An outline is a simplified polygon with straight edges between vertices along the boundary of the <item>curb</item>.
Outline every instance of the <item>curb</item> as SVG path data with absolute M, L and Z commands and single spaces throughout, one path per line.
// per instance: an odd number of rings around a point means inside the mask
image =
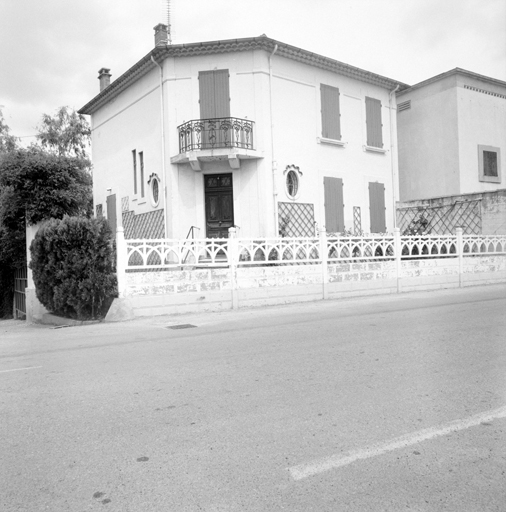
M 78 326 L 94 324 L 101 323 L 103 320 L 86 320 L 82 321 L 73 319 L 65 318 L 49 313 L 44 313 L 38 323 L 46 325 L 61 326 L 61 327 L 68 326 Z

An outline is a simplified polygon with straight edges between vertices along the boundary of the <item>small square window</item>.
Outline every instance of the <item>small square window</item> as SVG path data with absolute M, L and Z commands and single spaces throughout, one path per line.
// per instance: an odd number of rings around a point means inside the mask
M 478 146 L 479 166 L 479 180 L 483 182 L 501 183 L 501 172 L 500 166 L 501 162 L 500 153 L 500 148 L 490 146 L 480 145 Z

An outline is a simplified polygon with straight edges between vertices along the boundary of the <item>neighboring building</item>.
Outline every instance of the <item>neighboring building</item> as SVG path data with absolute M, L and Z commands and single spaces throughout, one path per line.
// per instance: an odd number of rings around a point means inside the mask
M 506 157 L 506 82 L 457 68 L 397 92 L 397 113 L 399 160 L 399 179 L 400 197 L 399 224 L 402 230 L 407 227 L 406 219 L 419 221 L 420 215 L 425 223 L 429 222 L 431 233 L 453 232 L 455 227 L 460 225 L 471 233 L 506 233 L 506 205 L 504 201 Z
M 448 72 L 429 79 L 397 93 L 400 201 L 489 191 L 505 188 L 506 142 L 506 82 L 483 76 L 457 68 Z
M 109 69 L 100 69 L 101 92 L 79 111 L 91 115 L 94 176 L 94 201 L 97 215 L 105 214 L 113 226 L 122 222 L 127 238 L 185 238 L 193 225 L 199 229 L 199 237 L 226 237 L 230 226 L 237 226 L 240 237 L 299 236 L 313 236 L 316 228 L 325 227 L 328 232 L 385 232 L 393 229 L 397 192 L 396 124 L 394 91 L 407 85 L 271 39 L 264 35 L 260 37 L 167 46 L 166 26 L 158 25 L 155 29 L 155 48 L 119 78 L 111 83 Z

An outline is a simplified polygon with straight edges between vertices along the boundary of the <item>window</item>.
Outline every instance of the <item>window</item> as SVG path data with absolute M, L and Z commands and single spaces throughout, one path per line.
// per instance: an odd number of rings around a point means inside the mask
M 141 198 L 144 198 L 145 194 L 144 185 L 144 163 L 143 152 L 139 152 L 140 175 L 140 192 Z
M 321 105 L 322 127 L 322 136 L 324 139 L 341 140 L 340 113 L 339 94 L 339 89 L 328 85 L 321 84 L 320 88 L 321 92 Z
M 482 145 L 478 145 L 479 169 L 479 180 L 483 182 L 501 183 L 500 162 L 501 162 L 500 155 L 500 148 Z
M 383 148 L 382 129 L 381 106 L 381 101 L 370 97 L 365 97 L 366 107 L 366 114 L 367 136 L 367 146 L 375 148 Z
M 160 180 L 157 174 L 153 173 L 148 180 L 148 184 L 150 188 L 150 196 L 151 202 L 154 207 L 158 206 L 160 198 Z
M 137 193 L 137 159 L 136 150 L 133 150 L 132 152 L 133 164 L 133 173 L 134 191 L 135 196 Z
M 289 199 L 294 200 L 298 198 L 300 190 L 300 180 L 302 173 L 298 167 L 294 165 L 288 165 L 283 173 L 285 176 L 285 191 Z

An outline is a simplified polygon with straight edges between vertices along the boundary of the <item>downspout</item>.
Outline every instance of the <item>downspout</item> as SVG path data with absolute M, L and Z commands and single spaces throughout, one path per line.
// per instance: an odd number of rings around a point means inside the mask
M 164 238 L 167 238 L 168 231 L 167 228 L 168 203 L 167 198 L 166 175 L 165 156 L 165 126 L 164 115 L 165 109 L 164 105 L 163 82 L 163 67 L 151 56 L 152 62 L 158 66 L 160 70 L 160 89 L 161 111 L 161 149 L 162 171 L 162 185 L 164 201 Z
M 392 121 L 392 100 L 393 96 L 397 91 L 401 85 L 398 84 L 389 94 L 389 116 L 390 138 L 390 147 L 391 169 L 393 200 L 393 222 L 394 228 L 397 227 L 396 217 L 396 213 L 397 191 L 398 185 L 395 180 L 394 150 L 393 132 Z
M 274 236 L 277 237 L 278 235 L 278 231 L 277 204 L 277 195 L 276 176 L 277 164 L 274 157 L 274 138 L 273 131 L 274 125 L 273 120 L 272 97 L 272 58 L 278 49 L 278 45 L 276 43 L 274 49 L 269 56 L 269 94 L 270 110 L 271 132 L 271 156 L 272 160 L 271 164 L 272 168 L 273 194 L 273 202 L 274 224 Z

